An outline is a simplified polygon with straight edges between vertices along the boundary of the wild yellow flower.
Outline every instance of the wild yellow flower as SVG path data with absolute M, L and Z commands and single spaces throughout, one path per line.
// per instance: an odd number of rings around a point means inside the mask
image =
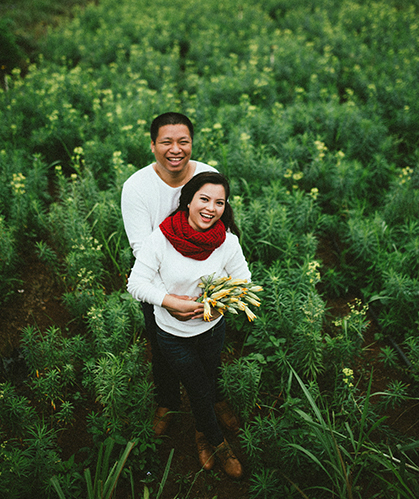
M 25 194 L 25 183 L 26 177 L 21 173 L 15 174 L 17 173 L 13 173 L 13 179 L 10 183 L 16 195 L 23 194 Z

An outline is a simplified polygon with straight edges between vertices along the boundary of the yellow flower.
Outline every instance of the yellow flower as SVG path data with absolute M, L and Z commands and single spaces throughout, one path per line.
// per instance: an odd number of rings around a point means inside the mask
M 210 321 L 212 316 L 211 309 L 211 305 L 208 299 L 205 299 L 204 302 L 204 321 Z
M 260 298 L 255 294 L 251 291 L 249 290 L 248 289 L 247 296 L 249 296 L 253 299 L 258 301 L 259 302 L 260 302 Z
M 237 306 L 241 311 L 245 311 L 246 307 L 246 305 L 240 300 L 238 300 L 237 305 Z
M 245 298 L 250 304 L 255 306 L 258 307 L 260 306 L 260 302 L 256 300 L 249 296 L 246 296 Z
M 234 279 L 229 282 L 229 286 L 237 286 L 242 285 L 247 283 L 247 280 L 245 279 Z
M 246 314 L 248 319 L 250 322 L 254 320 L 256 317 L 256 316 L 246 305 L 244 310 Z
M 236 309 L 232 307 L 227 307 L 227 311 L 229 312 L 237 315 L 238 313 Z
M 215 300 L 218 300 L 226 296 L 230 293 L 231 290 L 229 289 L 223 289 L 225 290 L 220 290 L 216 292 L 211 294 L 211 298 Z
M 217 286 L 227 281 L 231 280 L 231 276 L 224 276 L 226 277 L 221 277 L 214 280 L 213 284 L 216 286 Z
M 214 278 L 215 272 L 207 277 L 201 276 L 201 282 L 198 286 L 204 290 L 198 301 L 204 303 L 204 320 L 209 321 L 211 317 L 211 307 L 215 309 L 223 315 L 225 311 L 236 314 L 240 311 L 244 311 L 250 321 L 256 317 L 249 308 L 248 305 L 260 306 L 260 299 L 255 293 L 262 290 L 262 287 L 253 284 L 245 279 L 233 279 L 231 277 L 224 277 Z M 248 287 L 244 286 L 248 283 Z

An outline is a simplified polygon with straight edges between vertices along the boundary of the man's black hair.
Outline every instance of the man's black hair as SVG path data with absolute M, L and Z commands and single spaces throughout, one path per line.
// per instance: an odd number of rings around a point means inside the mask
M 159 131 L 162 126 L 169 125 L 184 125 L 188 127 L 191 138 L 193 141 L 194 132 L 194 128 L 192 123 L 188 117 L 180 113 L 174 112 L 167 112 L 156 117 L 151 124 L 150 129 L 150 133 L 151 139 L 154 143 L 156 141 Z

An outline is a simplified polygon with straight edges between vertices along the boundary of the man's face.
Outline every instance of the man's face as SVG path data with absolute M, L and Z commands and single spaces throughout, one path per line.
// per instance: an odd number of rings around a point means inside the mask
M 172 176 L 184 172 L 188 166 L 192 151 L 192 141 L 188 127 L 186 125 L 179 124 L 175 125 L 167 125 L 160 127 L 156 141 L 151 141 L 151 148 L 156 160 L 156 167 L 158 171 L 163 174 L 168 173 Z

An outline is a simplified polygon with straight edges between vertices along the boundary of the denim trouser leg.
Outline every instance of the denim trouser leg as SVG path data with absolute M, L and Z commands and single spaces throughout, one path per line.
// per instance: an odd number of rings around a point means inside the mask
M 154 311 L 153 305 L 146 303 L 142 303 L 142 307 L 145 321 L 146 337 L 150 342 L 152 354 L 152 367 L 153 377 L 156 393 L 157 404 L 161 407 L 166 407 L 173 411 L 178 411 L 180 407 L 180 387 L 179 380 L 169 365 L 165 357 L 162 353 L 158 344 Z
M 223 442 L 223 435 L 217 421 L 214 410 L 214 404 L 216 400 L 216 380 L 217 372 L 220 362 L 220 356 L 224 341 L 225 333 L 225 321 L 223 319 L 208 331 L 193 337 L 185 338 L 172 335 L 157 327 L 157 338 L 160 348 L 187 391 L 195 421 L 196 429 L 204 433 L 210 444 L 216 446 Z

